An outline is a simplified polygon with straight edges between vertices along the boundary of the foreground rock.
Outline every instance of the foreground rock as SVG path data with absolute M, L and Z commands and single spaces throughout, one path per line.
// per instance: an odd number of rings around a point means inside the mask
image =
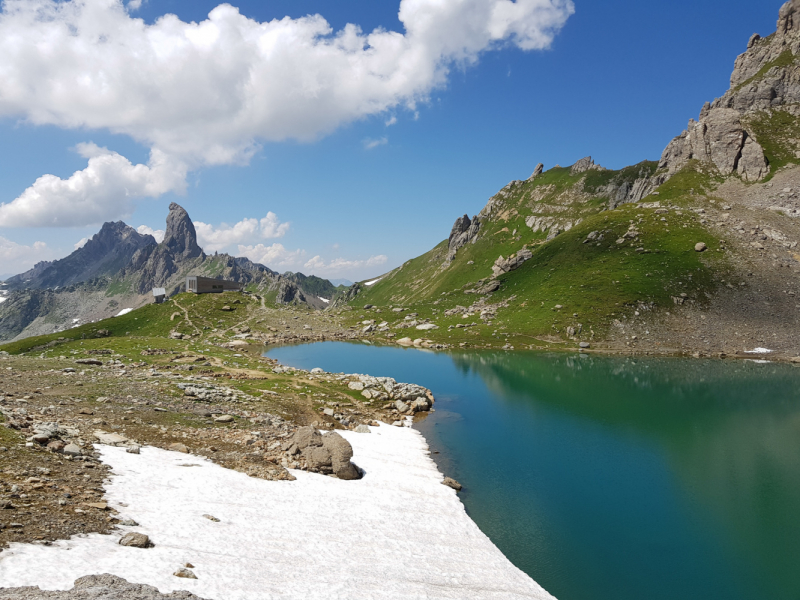
M 360 479 L 361 474 L 357 467 L 349 461 L 353 455 L 352 445 L 335 431 L 322 436 L 314 427 L 302 427 L 295 434 L 290 442 L 286 445 L 289 455 L 299 458 L 304 464 L 306 470 L 327 474 L 332 474 L 341 479 L 348 480 Z
M 108 574 L 84 576 L 75 581 L 73 589 L 68 591 L 44 591 L 36 587 L 0 588 L 0 597 L 4 600 L 165 600 L 169 599 L 198 600 L 204 600 L 187 591 L 178 591 L 168 594 L 162 594 L 153 586 L 129 583 L 124 579 Z

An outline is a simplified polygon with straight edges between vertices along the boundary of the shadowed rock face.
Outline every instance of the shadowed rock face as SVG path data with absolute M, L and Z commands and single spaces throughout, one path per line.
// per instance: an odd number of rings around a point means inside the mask
M 194 258 L 199 256 L 203 253 L 197 242 L 197 237 L 195 228 L 187 212 L 179 205 L 175 203 L 171 203 L 169 207 L 170 212 L 167 218 L 165 235 L 163 243 L 171 252 L 183 258 Z
M 112 276 L 127 265 L 137 251 L 157 244 L 151 235 L 142 235 L 124 223 L 120 222 L 106 222 L 99 232 L 95 235 L 83 246 L 64 258 L 51 263 L 41 263 L 29 271 L 11 278 L 7 282 L 10 289 L 41 289 L 63 287 L 101 276 Z
M 454 224 L 449 237 L 448 256 L 445 265 L 454 260 L 458 249 L 470 242 L 474 242 L 477 238 L 480 227 L 480 221 L 476 215 L 472 220 L 466 214 L 457 219 Z
M 132 584 L 121 578 L 110 574 L 87 576 L 77 579 L 72 590 L 66 591 L 47 591 L 41 590 L 37 587 L 0 588 L 0 597 L 4 600 L 180 600 L 204 600 L 187 591 L 178 591 L 168 594 L 162 594 L 153 586 L 138 584 Z

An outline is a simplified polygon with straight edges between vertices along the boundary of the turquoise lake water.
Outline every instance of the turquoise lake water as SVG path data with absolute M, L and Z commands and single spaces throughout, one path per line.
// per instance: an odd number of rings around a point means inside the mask
M 800 368 L 788 365 L 733 361 L 591 357 L 586 355 L 513 352 L 448 353 L 332 342 L 274 348 L 267 355 L 299 368 L 388 376 L 429 387 L 436 397 L 435 412 L 416 426 L 426 437 L 441 471 L 465 485 L 460 496 L 473 520 L 513 562 L 560 600 L 796 600 L 800 599 Z

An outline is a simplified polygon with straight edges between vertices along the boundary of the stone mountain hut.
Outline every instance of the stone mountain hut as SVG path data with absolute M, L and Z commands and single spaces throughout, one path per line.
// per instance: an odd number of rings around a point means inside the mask
M 164 302 L 166 296 L 166 292 L 165 288 L 153 288 L 152 291 L 156 304 L 160 304 Z

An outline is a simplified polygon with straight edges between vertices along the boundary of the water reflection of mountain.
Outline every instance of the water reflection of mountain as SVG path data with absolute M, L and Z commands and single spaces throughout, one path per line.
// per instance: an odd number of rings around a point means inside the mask
M 797 598 L 800 582 L 800 521 L 796 517 L 800 499 L 800 370 L 788 365 L 745 362 L 666 359 L 612 358 L 572 355 L 497 352 L 452 355 L 453 362 L 462 373 L 478 373 L 498 401 L 509 403 L 518 409 L 545 410 L 575 418 L 660 449 L 687 504 L 707 516 L 705 524 L 724 537 L 734 553 L 742 555 L 766 589 L 773 590 L 772 598 Z

